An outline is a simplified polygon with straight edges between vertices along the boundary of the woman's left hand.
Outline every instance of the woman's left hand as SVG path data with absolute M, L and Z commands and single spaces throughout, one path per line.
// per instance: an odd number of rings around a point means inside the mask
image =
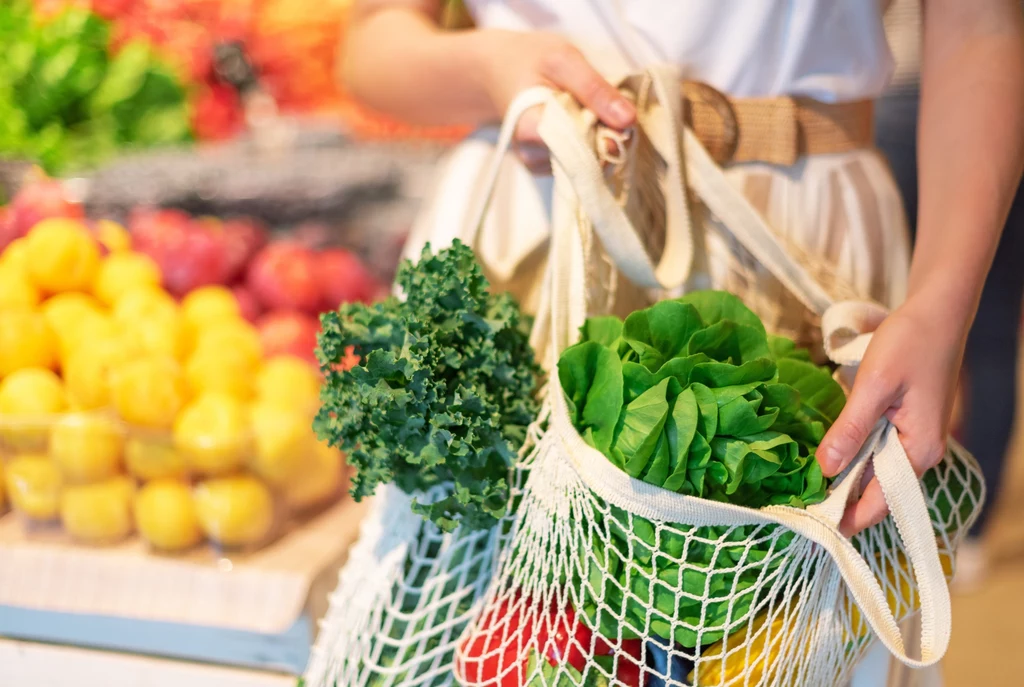
M 839 474 L 855 457 L 880 418 L 884 416 L 893 424 L 918 476 L 938 463 L 944 455 L 948 428 L 966 336 L 957 319 L 923 298 L 915 302 L 909 300 L 883 321 L 875 332 L 857 372 L 854 386 L 844 409 L 821 443 L 817 454 L 823 473 L 830 477 Z M 844 535 L 851 536 L 886 518 L 888 508 L 877 480 L 872 475 L 860 498 L 848 506 L 840 526 Z

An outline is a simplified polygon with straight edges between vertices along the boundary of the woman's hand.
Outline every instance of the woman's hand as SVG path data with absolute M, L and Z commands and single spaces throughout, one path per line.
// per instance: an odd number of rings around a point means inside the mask
M 464 125 L 477 126 L 500 122 L 517 93 L 539 84 L 570 93 L 609 127 L 622 130 L 635 123 L 635 107 L 598 73 L 577 48 L 561 35 L 533 31 L 519 32 L 485 29 L 462 31 L 443 31 L 438 27 L 443 5 L 439 0 L 355 0 L 343 46 L 340 73 L 347 90 L 370 107 L 403 120 L 421 125 Z M 523 116 L 517 131 L 517 151 L 531 169 L 538 172 L 549 166 L 548 155 L 537 134 L 538 111 Z
M 817 453 L 824 475 L 838 475 L 854 458 L 880 418 L 884 416 L 893 424 L 918 477 L 939 462 L 945 451 L 947 432 L 965 340 L 965 328 L 941 306 L 931 306 L 923 299 L 907 302 L 884 320 L 875 332 L 858 372 L 845 408 L 822 442 Z M 859 500 L 848 507 L 840 526 L 844 535 L 851 536 L 881 521 L 889 511 L 877 479 L 868 474 L 869 481 Z
M 593 68 L 578 49 L 561 36 L 549 33 L 482 30 L 477 35 L 478 54 L 486 81 L 486 88 L 498 118 L 502 117 L 517 94 L 532 86 L 546 86 L 569 93 L 608 126 L 622 131 L 635 123 L 636 115 L 635 106 Z M 536 174 L 550 169 L 548 153 L 538 134 L 539 108 L 524 114 L 516 131 L 516 149 L 523 162 Z

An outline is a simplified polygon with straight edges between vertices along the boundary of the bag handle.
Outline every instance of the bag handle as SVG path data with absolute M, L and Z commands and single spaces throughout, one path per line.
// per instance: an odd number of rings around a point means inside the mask
M 567 452 L 584 482 L 599 496 L 642 517 L 698 525 L 782 524 L 828 550 L 872 630 L 897 659 L 913 668 L 935 664 L 947 650 L 951 629 L 950 599 L 923 493 L 894 427 L 884 419 L 827 500 L 806 510 L 775 505 L 758 511 L 672 493 L 630 477 L 581 440 L 571 423 L 557 376 L 552 376 L 550 392 L 554 430 L 569 444 Z M 635 232 L 626 231 L 621 208 L 611 200 L 591 151 L 585 146 L 567 110 L 548 107 L 542 120 L 542 137 L 552 150 L 557 196 L 552 227 L 552 259 L 549 266 L 553 344 L 556 355 L 570 343 L 586 315 L 583 296 L 587 277 L 574 207 L 587 216 L 619 268 L 630 277 L 650 264 Z M 823 315 L 826 343 L 839 363 L 855 366 L 862 356 L 869 338 L 859 333 L 861 322 L 879 320 L 879 313 L 861 310 L 878 306 L 841 304 L 834 307 L 828 294 L 779 244 L 761 217 L 728 180 L 690 130 L 682 130 L 686 174 L 691 187 L 746 248 L 813 311 Z M 921 600 L 921 659 L 910 658 L 883 589 L 867 562 L 838 530 L 839 521 L 870 460 L 872 462 L 916 579 Z M 658 132 L 652 127 L 663 150 L 670 130 Z
M 501 126 L 492 156 L 488 162 L 484 176 L 483 191 L 474 210 L 470 215 L 471 221 L 465 225 L 464 235 L 459 237 L 467 245 L 474 246 L 490 207 L 505 159 L 512 146 L 517 126 L 524 114 L 531 109 L 553 101 L 555 93 L 551 88 L 536 86 L 520 92 L 509 105 Z
M 812 312 L 821 315 L 832 305 L 832 299 L 803 266 L 789 255 L 769 228 L 765 220 L 743 195 L 733 186 L 691 129 L 687 126 L 683 133 L 683 139 L 688 179 L 692 189 L 710 211 L 758 261 Z
M 657 266 L 653 265 L 642 240 L 621 206 L 609 189 L 593 145 L 586 140 L 581 131 L 580 120 L 592 127 L 593 115 L 585 119 L 579 106 L 566 94 L 546 106 L 538 128 L 540 137 L 551 152 L 553 173 L 564 197 L 556 190 L 557 200 L 578 204 L 618 269 L 636 285 L 647 288 L 671 290 L 682 286 L 689 276 L 693 250 L 692 222 L 687 204 L 682 164 L 682 149 L 678 146 L 661 146 L 659 152 L 666 158 L 668 174 L 666 201 L 666 237 L 664 251 Z M 656 118 L 662 122 L 660 131 L 678 131 L 681 115 L 678 98 L 669 97 L 663 85 L 669 69 L 648 70 L 645 76 L 654 83 L 661 99 L 657 107 L 647 114 L 642 107 L 637 126 L 646 126 Z

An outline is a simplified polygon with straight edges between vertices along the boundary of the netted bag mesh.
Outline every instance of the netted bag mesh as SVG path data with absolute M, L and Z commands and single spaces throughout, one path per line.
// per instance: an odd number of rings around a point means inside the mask
M 489 530 L 459 528 L 448 534 L 411 511 L 413 497 L 428 503 L 448 496 L 451 487 L 445 484 L 415 495 L 406 494 L 389 484 L 375 498 L 340 576 L 304 677 L 308 687 L 386 687 L 390 686 L 439 687 L 455 684 L 451 669 L 456 641 L 479 609 L 481 601 L 491 581 L 499 551 L 507 544 L 512 530 L 511 514 Z M 514 503 L 521 499 L 527 473 L 525 469 L 513 471 L 512 493 Z M 530 454 L 544 420 L 543 416 L 529 429 L 524 451 Z

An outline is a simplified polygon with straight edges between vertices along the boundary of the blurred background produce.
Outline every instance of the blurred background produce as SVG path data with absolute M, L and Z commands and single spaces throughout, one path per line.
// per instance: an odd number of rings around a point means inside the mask
M 0 615 L 0 653 L 12 638 L 62 647 L 72 645 L 295 673 L 301 670 L 346 547 L 358 531 L 360 509 L 349 497 L 344 455 L 316 440 L 312 427 L 322 381 L 314 354 L 320 314 L 344 303 L 371 303 L 388 291 L 406 234 L 433 181 L 438 159 L 463 130 L 405 127 L 355 105 L 335 82 L 336 60 L 352 0 L 0 0 L 0 576 L 12 576 Z M 210 606 L 193 602 L 201 588 L 250 611 L 200 621 L 204 640 L 199 643 L 178 609 Z M 275 636 L 259 614 L 281 603 L 292 629 Z M 140 603 L 117 591 L 123 584 L 160 598 Z M 115 563 L 125 570 L 119 582 L 89 572 Z M 449 3 L 450 25 L 466 22 L 460 3 Z M 295 577 L 301 580 L 306 605 L 288 596 Z M 188 580 L 166 594 L 171 577 Z M 123 629 L 96 631 L 95 621 Z
M 23 215 L 38 220 L 23 233 L 19 227 L 0 254 L 0 452 L 5 463 L 4 484 L 13 510 L 32 526 L 59 522 L 76 541 L 100 545 L 121 540 L 135 530 L 157 550 L 187 549 L 204 539 L 231 549 L 264 544 L 287 515 L 301 514 L 340 497 L 344 475 L 341 454 L 316 441 L 310 424 L 318 406 L 320 378 L 313 353 L 320 312 L 344 302 L 372 300 L 383 288 L 353 253 L 340 249 L 316 251 L 297 242 L 269 239 L 263 226 L 244 219 L 223 221 L 166 210 L 138 211 L 128 229 L 108 220 L 84 221 L 75 203 L 32 206 L 42 192 L 30 184 L 12 201 L 16 223 Z
M 268 108 L 275 114 L 312 116 L 335 123 L 352 137 L 454 140 L 466 132 L 457 128 L 416 128 L 403 126 L 356 105 L 335 83 L 336 53 L 352 0 L 34 0 L 5 0 L 0 11 L 0 157 L 31 159 L 53 174 L 88 169 L 113 157 L 118 151 L 189 142 L 228 139 L 241 133 L 249 122 L 266 117 Z M 451 16 L 463 16 L 456 8 Z

